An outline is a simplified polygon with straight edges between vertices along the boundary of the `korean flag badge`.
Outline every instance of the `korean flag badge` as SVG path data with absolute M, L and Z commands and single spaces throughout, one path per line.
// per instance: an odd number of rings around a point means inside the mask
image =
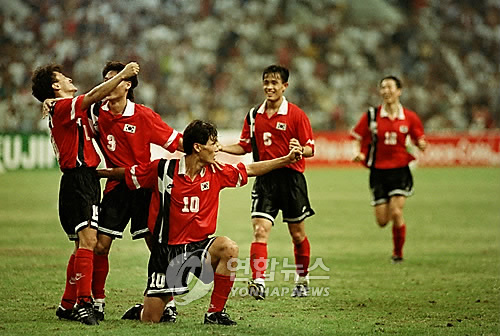
M 276 128 L 276 129 L 284 131 L 286 131 L 286 127 L 287 127 L 286 123 L 278 122 L 277 121 Z
M 209 188 L 209 181 L 205 181 L 207 182 L 202 182 L 201 185 L 201 191 L 204 191 L 209 190 L 210 186 Z
M 136 126 L 135 125 L 125 124 L 123 130 L 125 132 L 131 133 L 134 134 L 136 130 Z

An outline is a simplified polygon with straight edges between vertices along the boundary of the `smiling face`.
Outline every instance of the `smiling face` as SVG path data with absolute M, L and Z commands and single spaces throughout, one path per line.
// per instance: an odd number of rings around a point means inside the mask
M 263 78 L 263 89 L 267 100 L 274 102 L 279 101 L 282 97 L 285 91 L 288 86 L 288 83 L 283 83 L 280 73 L 266 73 Z
M 380 84 L 379 92 L 381 97 L 382 97 L 384 104 L 392 104 L 399 103 L 399 99 L 401 95 L 401 88 L 398 87 L 396 81 L 393 79 L 391 79 L 387 78 L 389 79 L 384 79 Z

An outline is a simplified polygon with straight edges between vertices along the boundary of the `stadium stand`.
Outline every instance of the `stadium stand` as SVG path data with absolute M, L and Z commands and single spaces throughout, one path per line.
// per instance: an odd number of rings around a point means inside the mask
M 247 110 L 262 99 L 258 74 L 270 63 L 282 63 L 290 68 L 292 85 L 286 94 L 307 112 L 315 130 L 348 130 L 369 105 L 377 103 L 376 81 L 384 74 L 394 74 L 402 78 L 405 85 L 404 104 L 419 111 L 427 131 L 448 129 L 462 131 L 500 127 L 500 2 L 493 0 L 471 2 L 467 0 L 275 0 L 187 1 L 177 0 L 107 1 L 77 0 L 60 1 L 8 0 L 0 3 L 0 131 L 30 132 L 47 128 L 39 117 L 39 105 L 31 95 L 30 72 L 38 65 L 50 62 L 62 63 L 82 93 L 102 80 L 100 71 L 107 60 L 138 61 L 141 65 L 140 84 L 136 91 L 136 99 L 157 111 L 173 126 L 181 130 L 193 118 L 210 119 L 221 128 L 238 128 Z M 62 31 L 64 38 L 55 39 Z

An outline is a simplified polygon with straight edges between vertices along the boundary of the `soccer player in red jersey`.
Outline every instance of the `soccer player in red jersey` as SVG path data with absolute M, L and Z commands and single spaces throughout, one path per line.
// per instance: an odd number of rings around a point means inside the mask
M 49 128 L 54 149 L 62 173 L 59 197 L 59 215 L 61 224 L 69 239 L 75 242 L 75 249 L 71 256 L 67 266 L 66 288 L 56 314 L 60 318 L 80 321 L 85 324 L 98 325 L 94 312 L 91 294 L 93 263 L 93 253 L 97 240 L 96 235 L 98 224 L 98 209 L 101 193 L 99 179 L 96 173 L 96 167 L 100 164 L 100 159 L 93 145 L 87 110 L 90 105 L 104 98 L 125 80 L 139 72 L 139 64 L 130 62 L 113 80 L 101 84 L 85 94 L 74 97 L 77 90 L 71 79 L 63 74 L 61 65 L 52 64 L 40 67 L 35 70 L 32 77 L 32 95 L 43 103 L 47 99 L 58 98 L 51 103 L 49 114 Z
M 150 162 L 151 158 L 150 144 L 156 144 L 171 152 L 182 149 L 182 135 L 165 123 L 157 113 L 145 106 L 134 102 L 133 90 L 138 85 L 138 77 L 134 76 L 119 84 L 106 98 L 104 102 L 94 104 L 91 108 L 92 119 L 99 146 L 104 156 L 107 168 L 124 167 Z M 152 235 L 147 225 L 148 212 L 151 195 L 151 189 L 130 190 L 124 181 L 108 180 L 104 192 L 99 215 L 98 241 L 95 251 L 95 263 L 92 288 L 95 301 L 96 314 L 100 320 L 104 319 L 105 281 L 109 272 L 109 253 L 113 239 L 122 237 L 125 228 L 130 220 L 130 231 L 133 239 L 145 238 L 149 248 Z M 123 62 L 111 61 L 106 64 L 102 73 L 105 82 L 110 81 L 126 66 Z M 175 306 L 171 306 L 173 316 L 175 320 Z
M 374 206 L 376 220 L 380 227 L 384 227 L 392 220 L 393 251 L 392 262 L 397 263 L 403 261 L 403 247 L 406 237 L 406 227 L 403 215 L 403 209 L 407 198 L 413 194 L 413 178 L 408 164 L 416 158 L 408 152 L 408 141 L 412 141 L 423 152 L 426 148 L 427 144 L 422 123 L 416 113 L 402 106 L 400 102 L 402 87 L 401 80 L 394 76 L 386 76 L 379 82 L 379 92 L 383 100 L 383 104 L 364 113 L 350 134 L 354 140 L 354 162 L 361 162 L 370 169 L 370 175 L 369 182 L 373 197 L 372 205 Z
M 305 219 L 315 214 L 309 203 L 306 180 L 304 176 L 305 160 L 302 159 L 285 167 L 256 178 L 252 193 L 252 208 L 251 213 L 253 229 L 253 240 L 250 250 L 250 263 L 252 271 L 252 279 L 249 283 L 249 293 L 257 299 L 265 299 L 265 273 L 267 265 L 267 245 L 271 229 L 278 212 L 282 211 L 283 221 L 287 223 L 294 247 L 296 270 L 295 287 L 292 293 L 293 298 L 307 296 L 309 284 L 308 270 L 310 258 L 310 244 L 305 231 Z M 309 119 L 302 109 L 286 100 L 284 93 L 288 86 L 289 70 L 281 66 L 273 65 L 265 69 L 262 76 L 264 93 L 266 98 L 264 102 L 250 111 L 245 119 L 239 143 L 221 147 L 223 152 L 239 155 L 252 152 L 255 161 L 272 159 L 285 155 L 291 147 L 299 147 L 304 157 L 312 157 L 314 153 L 314 141 Z
M 251 164 L 223 165 L 219 169 L 209 165 L 216 164 L 215 157 L 220 147 L 217 138 L 217 130 L 212 124 L 197 119 L 188 125 L 183 134 L 185 156 L 180 159 L 167 160 L 163 159 L 127 168 L 118 168 L 101 171 L 103 177 L 119 178 L 125 176 L 125 180 L 129 188 L 153 188 L 153 194 L 149 220 L 154 229 L 154 239 L 148 267 L 148 281 L 143 305 L 138 303 L 126 312 L 122 319 L 136 319 L 146 322 L 160 322 L 165 305 L 170 296 L 188 293 L 188 277 L 191 272 L 205 283 L 215 282 L 208 311 L 205 315 L 204 324 L 233 325 L 237 323 L 230 319 L 224 308 L 233 284 L 237 264 L 238 246 L 229 238 L 221 236 L 212 236 L 216 230 L 219 199 L 220 191 L 227 187 L 239 187 L 246 184 L 249 176 L 261 175 L 301 159 L 301 150 L 297 147 L 292 148 L 287 155 L 274 159 Z

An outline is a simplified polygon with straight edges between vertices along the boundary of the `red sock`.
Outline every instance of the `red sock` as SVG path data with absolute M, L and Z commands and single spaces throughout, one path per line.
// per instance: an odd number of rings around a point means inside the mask
M 294 253 L 295 257 L 296 271 L 299 276 L 306 276 L 308 273 L 308 269 L 310 261 L 310 244 L 308 240 L 307 235 L 302 242 L 298 244 L 294 244 Z
M 105 299 L 105 284 L 109 270 L 109 262 L 108 255 L 100 255 L 94 254 L 93 264 L 92 283 L 92 292 L 94 299 Z
M 76 285 L 74 277 L 75 274 L 74 269 L 75 256 L 76 255 L 72 254 L 69 259 L 66 271 L 66 283 L 65 290 L 63 294 L 61 302 L 61 306 L 66 309 L 72 309 L 76 302 L 77 295 L 76 290 Z
M 83 248 L 79 248 L 76 253 L 74 271 L 75 269 L 75 276 L 77 292 L 77 299 L 85 299 L 91 297 L 92 278 L 93 260 L 94 255 L 92 250 L 85 249 Z
M 406 226 L 404 223 L 402 226 L 398 227 L 397 228 L 394 224 L 392 228 L 393 240 L 394 249 L 393 251 L 393 255 L 399 257 L 403 257 L 403 247 L 405 242 L 406 232 Z
M 208 312 L 217 312 L 222 311 L 225 305 L 234 282 L 231 276 L 218 274 L 219 273 L 214 273 L 214 286 L 213 291 L 211 297 L 210 306 Z
M 250 249 L 250 264 L 252 272 L 252 279 L 265 278 L 265 272 L 267 268 L 267 243 L 253 242 Z

